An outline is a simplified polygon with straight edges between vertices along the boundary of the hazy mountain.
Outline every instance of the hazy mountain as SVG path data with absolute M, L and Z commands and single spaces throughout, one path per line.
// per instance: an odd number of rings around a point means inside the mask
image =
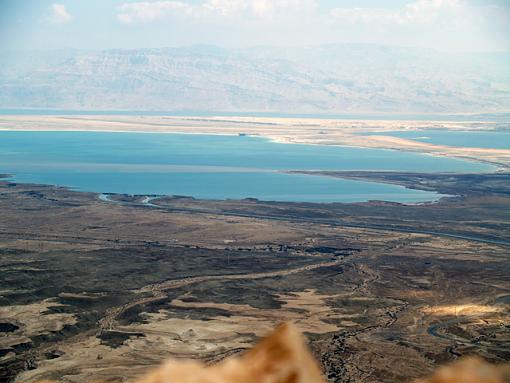
M 104 110 L 115 109 L 175 111 L 182 110 L 229 112 L 242 111 L 301 113 L 392 112 L 483 112 L 506 111 L 510 110 L 510 56 L 506 54 L 446 54 L 435 51 L 360 44 L 341 44 L 313 47 L 280 49 L 263 47 L 237 50 L 231 50 L 210 46 L 195 46 L 182 48 L 92 51 L 68 50 L 24 53 L 4 52 L 0 58 L 0 107 L 13 108 L 17 107 Z

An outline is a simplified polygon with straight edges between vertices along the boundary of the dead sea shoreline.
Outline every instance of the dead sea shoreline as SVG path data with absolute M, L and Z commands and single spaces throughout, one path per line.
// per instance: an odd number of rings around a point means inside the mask
M 117 115 L 113 116 L 94 115 L 79 116 L 0 116 L 0 130 L 17 131 L 65 131 L 137 133 L 163 133 L 225 135 L 246 135 L 266 138 L 275 142 L 289 144 L 329 145 L 404 151 L 485 163 L 498 167 L 495 171 L 502 171 L 510 169 L 510 150 L 500 149 L 453 147 L 426 143 L 383 135 L 384 131 L 399 130 L 443 129 L 450 130 L 480 130 L 480 122 L 397 121 L 302 119 L 291 118 L 210 117 L 136 116 Z M 483 126 L 490 126 L 492 131 L 499 124 L 488 122 Z M 358 133 L 378 133 L 369 137 Z
M 321 368 L 329 375 L 341 362 L 349 368 L 360 367 L 373 373 L 380 380 L 391 381 L 395 365 L 413 362 L 413 371 L 404 371 L 406 377 L 417 376 L 452 357 L 450 346 L 458 353 L 475 353 L 497 362 L 508 355 L 508 311 L 497 300 L 506 297 L 509 271 L 508 253 L 510 174 L 455 175 L 375 173 L 349 174 L 353 177 L 372 177 L 455 192 L 464 196 L 428 205 L 405 205 L 385 202 L 316 204 L 239 200 L 211 201 L 186 198 L 163 197 L 153 201 L 159 208 L 145 207 L 143 196 L 113 195 L 118 204 L 101 201 L 96 194 L 43 185 L 0 182 L 1 247 L 5 277 L 0 287 L 4 312 L 19 313 L 15 319 L 7 314 L 5 322 L 17 327 L 1 339 L 0 381 L 36 382 L 46 378 L 81 381 L 96 378 L 121 381 L 129 370 L 130 374 L 141 374 L 167 357 L 192 357 L 211 363 L 247 348 L 277 319 L 297 319 L 314 350 L 321 355 Z M 482 313 L 484 321 L 481 325 L 477 315 L 458 316 L 463 322 L 449 323 L 444 310 L 465 307 L 467 301 Z M 116 331 L 104 331 L 102 324 L 114 323 Z M 445 323 L 438 334 L 430 330 L 439 323 Z M 253 272 L 255 279 L 236 278 Z M 409 348 L 406 344 L 420 344 L 420 348 Z M 180 285 L 190 280 L 202 283 Z
M 66 131 L 89 132 L 150 133 L 225 135 L 231 136 L 242 135 L 265 138 L 275 142 L 289 144 L 323 145 L 392 150 L 485 163 L 496 167 L 495 172 L 510 170 L 510 150 L 502 149 L 455 147 L 426 143 L 384 135 L 384 131 L 433 129 L 458 130 L 481 130 L 479 122 L 397 121 L 304 119 L 284 118 L 213 117 L 133 116 L 119 115 L 111 116 L 49 116 L 0 116 L 0 131 Z M 489 122 L 485 125 L 493 127 L 498 124 Z M 368 132 L 376 135 L 359 135 Z

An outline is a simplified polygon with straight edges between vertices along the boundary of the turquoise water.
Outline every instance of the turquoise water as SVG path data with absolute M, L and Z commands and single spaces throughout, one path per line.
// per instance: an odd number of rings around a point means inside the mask
M 398 131 L 378 133 L 402 138 L 443 145 L 459 147 L 472 147 L 485 148 L 510 149 L 510 131 L 461 131 L 439 130 L 422 130 L 418 131 Z
M 416 202 L 436 199 L 438 194 L 406 189 L 399 186 L 337 179 L 328 177 L 286 174 L 279 171 L 292 170 L 375 170 L 466 172 L 489 171 L 493 168 L 484 164 L 394 151 L 327 146 L 278 144 L 261 138 L 248 137 L 174 134 L 75 132 L 25 132 L 3 131 L 0 135 L 0 173 L 11 173 L 16 181 L 61 185 L 87 191 L 112 193 L 183 195 L 208 199 L 245 198 L 250 197 L 266 200 L 324 202 L 350 202 L 376 199 L 403 202 Z

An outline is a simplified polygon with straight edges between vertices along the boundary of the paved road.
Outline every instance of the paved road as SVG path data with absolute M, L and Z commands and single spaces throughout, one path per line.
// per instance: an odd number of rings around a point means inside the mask
M 464 240 L 510 247 L 510 241 L 490 239 L 464 234 L 450 233 L 427 230 L 375 224 L 358 224 L 336 220 L 315 218 L 288 216 L 279 216 L 250 213 L 218 212 L 199 209 L 183 208 L 178 208 L 167 206 L 158 205 L 151 202 L 158 197 L 147 197 L 141 202 L 118 201 L 111 199 L 111 196 L 106 194 L 100 194 L 98 198 L 102 201 L 128 206 L 155 208 L 174 212 L 194 214 L 208 214 L 230 216 L 246 218 L 252 218 L 272 220 L 306 223 L 326 224 L 332 226 L 371 229 L 396 232 L 400 232 L 422 234 L 459 239 Z

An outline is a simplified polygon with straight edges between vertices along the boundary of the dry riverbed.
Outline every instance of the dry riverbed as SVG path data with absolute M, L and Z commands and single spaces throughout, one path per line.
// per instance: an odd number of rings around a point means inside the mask
M 250 201 L 208 201 L 168 197 L 150 201 L 158 207 L 144 206 L 144 197 L 111 196 L 117 203 L 100 200 L 97 195 L 42 185 L 0 183 L 0 247 L 2 275 L 0 282 L 0 380 L 32 383 L 45 378 L 76 382 L 98 379 L 119 382 L 142 373 L 169 357 L 196 358 L 212 363 L 250 347 L 280 321 L 293 321 L 305 334 L 330 382 L 407 382 L 460 355 L 476 354 L 496 363 L 510 360 L 509 335 L 510 247 L 490 242 L 509 231 L 509 197 L 504 190 L 493 195 L 494 179 L 429 179 L 428 187 L 469 190 L 468 180 L 479 185 L 477 194 L 464 193 L 462 198 L 447 199 L 436 204 L 410 206 L 377 202 L 358 204 L 309 204 Z M 422 233 L 427 229 L 473 237 L 467 239 Z
M 386 172 L 329 172 L 305 173 L 389 183 L 451 195 L 436 203 L 409 205 L 379 201 L 351 204 L 278 203 L 253 200 L 210 201 L 168 196 L 148 200 L 146 196 L 111 195 L 100 200 L 97 194 L 77 192 L 57 187 L 0 181 L 0 382 L 35 382 L 42 379 L 61 379 L 69 383 L 100 379 L 117 382 L 143 373 L 167 358 L 196 358 L 211 363 L 249 348 L 281 321 L 293 321 L 304 332 L 329 382 L 406 382 L 429 373 L 436 366 L 465 355 L 478 355 L 496 364 L 510 360 L 510 203 L 509 174 L 429 174 Z M 94 116 L 0 116 L 0 129 L 27 130 L 162 132 L 264 136 L 280 142 L 356 146 L 410 151 L 488 162 L 505 169 L 510 165 L 510 150 L 446 147 L 386 136 L 385 131 L 436 128 L 455 130 L 500 129 L 499 124 L 466 122 L 366 121 L 230 117 Z M 376 136 L 358 135 L 378 131 Z

